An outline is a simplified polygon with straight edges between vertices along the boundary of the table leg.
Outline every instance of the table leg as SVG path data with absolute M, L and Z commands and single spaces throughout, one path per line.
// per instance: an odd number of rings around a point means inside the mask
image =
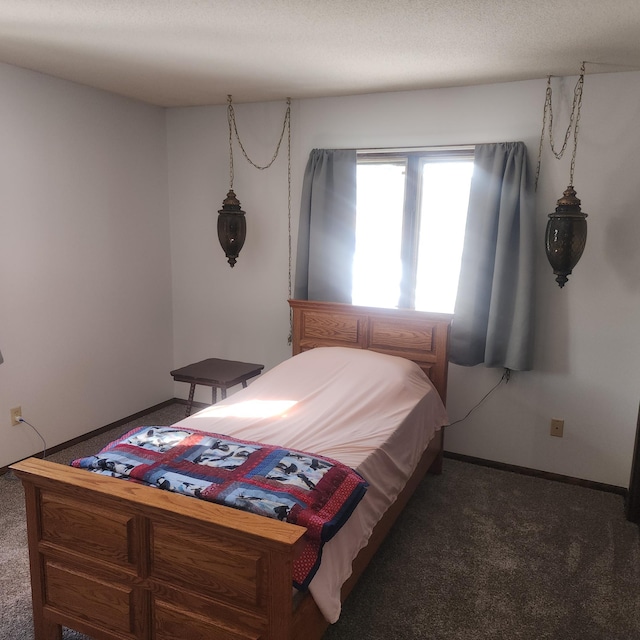
M 194 395 L 196 384 L 191 382 L 190 387 L 190 388 L 187 407 L 185 415 L 186 418 L 190 415 L 192 407 Z
M 222 387 L 221 390 L 221 398 L 222 400 L 226 399 L 227 395 L 227 389 L 224 387 Z
M 211 386 L 212 392 L 212 404 L 216 404 L 217 400 L 217 388 L 213 386 L 212 388 Z M 224 399 L 225 396 L 223 394 L 222 398 Z

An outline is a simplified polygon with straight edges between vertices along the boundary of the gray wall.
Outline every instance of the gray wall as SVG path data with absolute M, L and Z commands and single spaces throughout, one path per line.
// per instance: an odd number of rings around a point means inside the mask
M 585 253 L 565 289 L 558 288 L 544 254 L 543 239 L 547 217 L 569 182 L 569 155 L 562 161 L 554 160 L 546 144 L 538 196 L 537 334 L 535 371 L 516 374 L 467 420 L 447 431 L 446 448 L 460 453 L 622 486 L 628 482 L 639 395 L 640 344 L 635 335 L 640 322 L 640 218 L 636 212 L 639 195 L 636 156 L 640 143 L 640 132 L 635 125 L 640 107 L 640 73 L 593 75 L 586 77 L 575 185 L 588 216 L 589 236 Z M 176 364 L 184 364 L 205 353 L 263 362 L 269 367 L 287 357 L 287 189 L 285 153 L 269 171 L 259 172 L 248 165 L 236 147 L 235 190 L 248 215 L 248 240 L 233 271 L 227 266 L 215 236 L 215 216 L 228 188 L 228 154 L 226 106 L 171 110 L 168 114 L 168 145 L 174 305 L 174 345 Z M 389 147 L 523 140 L 529 148 L 532 172 L 535 166 L 541 126 L 546 80 L 484 86 L 297 101 L 292 102 L 294 238 L 303 171 L 310 150 L 315 147 Z M 283 102 L 235 105 L 239 132 L 249 153 L 257 162 L 267 162 L 274 150 L 286 106 Z M 451 366 L 448 408 L 452 420 L 462 418 L 499 379 L 503 371 Z M 556 138 L 561 138 L 576 77 L 557 81 L 555 97 Z M 551 438 L 549 433 L 551 417 L 565 419 L 564 438 Z M 176 393 L 185 393 L 183 386 L 176 385 Z
M 36 426 L 51 447 L 171 397 L 171 289 L 164 111 L 88 88 L 10 66 L 0 65 L 0 262 L 0 341 L 5 362 L 0 367 L 0 428 L 2 432 L 0 467 L 40 450 L 40 439 L 28 426 L 10 427 L 10 408 L 21 405 L 24 418 Z

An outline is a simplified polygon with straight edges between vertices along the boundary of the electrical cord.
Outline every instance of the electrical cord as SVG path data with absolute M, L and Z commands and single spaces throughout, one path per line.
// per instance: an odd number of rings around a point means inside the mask
M 509 368 L 505 368 L 501 378 L 483 397 L 475 406 L 471 408 L 467 414 L 462 418 L 453 422 L 448 425 L 450 427 L 460 423 L 465 420 L 478 408 L 482 405 L 485 401 L 504 381 L 505 385 L 509 382 L 511 375 L 511 371 Z M 24 423 L 33 429 L 43 442 L 43 448 L 42 459 L 46 457 L 47 444 L 44 438 L 35 426 L 30 423 L 21 416 L 16 418 L 19 423 Z
M 467 419 L 475 410 L 481 406 L 484 402 L 503 382 L 506 384 L 509 382 L 511 375 L 511 371 L 509 368 L 505 368 L 503 374 L 501 378 L 483 397 L 476 405 L 472 407 L 469 411 L 464 417 L 449 424 L 448 427 L 455 425 Z
M 20 423 L 24 423 L 33 429 L 43 442 L 43 449 L 42 458 L 44 459 L 46 456 L 47 446 L 46 442 L 44 438 L 34 425 L 25 420 L 21 415 L 15 419 Z

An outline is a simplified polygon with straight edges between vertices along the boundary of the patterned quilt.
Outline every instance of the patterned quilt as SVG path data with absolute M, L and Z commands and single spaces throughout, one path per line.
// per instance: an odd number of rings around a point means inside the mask
M 294 586 L 305 590 L 319 566 L 323 544 L 332 538 L 348 518 L 366 492 L 367 482 L 354 470 L 328 458 L 274 446 L 235 439 L 228 436 L 172 427 L 144 426 L 133 430 L 108 445 L 95 455 L 75 460 L 70 465 L 98 473 L 130 480 L 163 489 L 249 511 L 306 527 L 305 544 L 303 551 L 294 564 Z

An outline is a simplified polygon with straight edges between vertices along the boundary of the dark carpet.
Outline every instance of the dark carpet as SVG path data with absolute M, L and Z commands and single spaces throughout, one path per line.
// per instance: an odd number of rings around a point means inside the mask
M 638 526 L 625 521 L 622 496 L 446 459 L 442 477 L 427 476 L 347 602 L 340 620 L 325 636 L 327 640 L 386 639 L 472 640 L 640 640 L 640 540 Z
M 443 476 L 427 476 L 345 605 L 340 620 L 327 631 L 325 640 L 640 640 L 640 538 L 638 526 L 625 521 L 622 496 L 446 459 Z M 0 640 L 29 640 L 33 639 L 23 500 L 20 482 L 5 475 L 0 481 L 3 508 L 0 523 Z M 177 404 L 51 457 L 63 462 L 97 450 L 108 441 L 139 424 L 171 424 L 184 416 L 184 406 Z M 80 640 L 86 637 L 65 629 L 64 640 Z

